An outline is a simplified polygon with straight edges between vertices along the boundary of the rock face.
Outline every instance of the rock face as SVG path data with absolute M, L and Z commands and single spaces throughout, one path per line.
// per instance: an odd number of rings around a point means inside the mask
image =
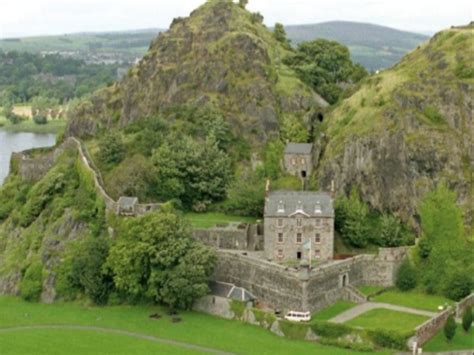
M 286 115 L 296 115 L 309 122 L 309 110 L 324 103 L 317 95 L 300 82 L 292 71 L 280 62 L 287 53 L 261 22 L 261 18 L 228 1 L 213 0 L 200 7 L 187 18 L 174 19 L 168 32 L 161 33 L 151 44 L 149 51 L 121 82 L 94 95 L 91 100 L 81 103 L 72 113 L 72 119 L 67 130 L 68 135 L 84 136 L 92 135 L 100 128 L 118 124 L 123 127 L 132 122 L 159 114 L 168 115 L 179 106 L 199 106 L 210 103 L 222 111 L 236 132 L 262 141 L 278 132 L 280 120 Z
M 329 115 L 326 124 L 326 140 L 318 169 L 320 186 L 330 188 L 331 180 L 335 181 L 339 193 L 348 192 L 352 186 L 358 186 L 364 199 L 377 209 L 397 211 L 405 220 L 416 219 L 418 203 L 423 196 L 440 182 L 444 182 L 458 193 L 460 204 L 465 207 L 467 221 L 472 220 L 472 177 L 474 157 L 473 150 L 473 120 L 472 116 L 473 102 L 473 52 L 469 48 L 474 36 L 472 27 L 451 29 L 440 33 L 422 47 L 405 57 L 403 61 L 393 68 L 368 79 L 354 95 L 347 99 Z

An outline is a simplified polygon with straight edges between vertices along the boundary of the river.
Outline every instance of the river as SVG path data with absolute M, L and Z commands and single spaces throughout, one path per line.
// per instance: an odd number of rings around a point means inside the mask
M 43 134 L 20 132 L 8 132 L 0 130 L 0 185 L 2 184 L 9 172 L 11 152 L 18 152 L 29 149 L 36 148 L 54 146 L 56 138 L 55 134 Z

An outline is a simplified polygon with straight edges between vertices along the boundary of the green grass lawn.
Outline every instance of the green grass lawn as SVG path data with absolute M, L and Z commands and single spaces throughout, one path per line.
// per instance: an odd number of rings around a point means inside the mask
M 397 331 L 403 333 L 413 331 L 417 326 L 421 324 L 429 318 L 427 317 L 401 312 L 385 309 L 373 309 L 345 323 L 345 324 L 356 327 L 360 327 L 366 329 L 382 329 L 390 331 Z
M 0 350 L 2 355 L 8 355 L 29 354 L 42 355 L 65 354 L 72 355 L 95 354 L 108 355 L 121 354 L 125 355 L 132 354 L 201 354 L 201 352 L 195 351 L 181 347 L 158 343 L 154 343 L 144 339 L 138 339 L 121 335 L 114 334 L 100 333 L 93 331 L 82 330 L 42 329 L 36 329 L 32 330 L 24 330 L 12 332 L 0 333 Z
M 459 350 L 469 350 L 474 349 L 474 328 L 471 327 L 470 332 L 466 333 L 458 323 L 455 335 L 451 342 L 447 341 L 442 330 L 434 337 L 423 346 L 424 351 L 437 352 L 441 352 Z
M 438 311 L 438 306 L 443 305 L 447 303 L 451 305 L 454 303 L 453 302 L 441 296 L 431 295 L 425 294 L 418 291 L 408 292 L 403 292 L 392 289 L 372 298 L 373 301 L 386 303 L 414 308 L 422 310 L 426 310 L 435 312 Z
M 312 315 L 312 320 L 328 320 L 349 309 L 352 308 L 357 305 L 356 303 L 348 301 L 339 301 L 329 307 L 322 310 Z
M 226 224 L 232 222 L 240 222 L 255 223 L 257 218 L 251 217 L 233 216 L 220 213 L 209 212 L 211 213 L 186 213 L 185 218 L 190 222 L 193 227 L 200 228 L 209 228 L 213 227 L 218 224 Z
M 3 122 L 0 116 L 0 126 L 3 131 L 18 132 L 44 133 L 53 133 L 55 134 L 62 130 L 66 125 L 66 120 L 50 120 L 47 124 L 41 125 L 35 123 L 31 120 L 26 120 L 21 122 L 17 124 L 12 124 L 4 119 Z
M 340 355 L 347 354 L 348 350 L 324 346 L 318 344 L 281 338 L 262 328 L 236 321 L 227 320 L 195 312 L 181 312 L 182 323 L 172 323 L 163 308 L 154 306 L 132 306 L 88 307 L 73 303 L 57 303 L 50 305 L 25 302 L 18 298 L 10 297 L 0 297 L 0 328 L 31 325 L 83 325 L 119 329 L 198 345 L 243 354 L 323 354 Z M 85 331 L 64 331 L 61 337 L 56 336 L 61 331 L 51 330 L 26 330 L 13 333 L 0 333 L 0 342 L 9 352 L 13 348 L 17 350 L 15 354 L 22 353 L 27 354 L 38 353 L 34 347 L 35 339 L 28 340 L 30 334 L 39 334 L 34 338 L 41 338 L 36 346 L 51 342 L 51 347 L 45 349 L 44 354 L 63 353 L 66 348 L 68 354 L 85 353 L 90 354 L 103 353 L 102 337 L 105 345 L 115 341 L 119 344 L 126 343 L 127 354 L 144 354 L 165 352 L 173 348 L 150 342 L 143 342 L 128 338 L 119 341 L 116 336 L 92 333 Z M 158 320 L 149 319 L 149 314 L 158 312 L 164 316 Z M 111 350 L 119 347 L 112 345 Z M 2 354 L 7 352 L 2 347 Z M 173 353 L 180 353 L 180 348 Z M 89 349 L 83 350 L 86 345 Z
M 386 288 L 382 286 L 372 285 L 364 285 L 357 287 L 360 292 L 365 295 L 368 296 L 372 295 L 385 289 Z

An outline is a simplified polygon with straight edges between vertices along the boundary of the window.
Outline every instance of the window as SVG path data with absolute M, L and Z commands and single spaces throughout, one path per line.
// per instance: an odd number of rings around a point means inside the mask
M 277 224 L 278 227 L 282 227 L 283 225 L 283 219 L 279 218 L 281 219 L 278 219 Z
M 277 210 L 278 213 L 284 213 L 285 211 L 285 210 L 284 206 L 283 201 L 279 201 L 278 207 Z
M 283 233 L 278 233 L 278 243 L 283 243 Z
M 316 258 L 320 258 L 321 256 L 320 250 L 318 249 L 316 249 L 315 252 L 315 256 Z
M 296 221 L 297 227 L 301 227 L 302 225 L 302 219 L 301 218 L 297 218 Z
M 296 236 L 296 241 L 297 243 L 301 243 L 302 241 L 302 233 L 297 233 Z
M 291 164 L 294 165 L 296 165 L 296 159 L 294 158 L 291 159 Z
M 302 165 L 306 164 L 306 162 L 305 158 L 303 158 L 302 157 L 301 162 Z
M 319 233 L 316 233 L 315 238 L 315 243 L 320 243 L 321 241 L 321 237 Z
M 318 201 L 315 207 L 315 213 L 317 214 L 321 214 L 322 212 L 321 206 L 319 202 L 320 201 Z
M 321 226 L 321 219 L 317 218 L 316 220 L 315 218 L 315 224 L 317 227 Z
M 277 255 L 279 259 L 280 257 L 280 259 L 284 257 L 283 251 L 282 249 L 278 249 Z

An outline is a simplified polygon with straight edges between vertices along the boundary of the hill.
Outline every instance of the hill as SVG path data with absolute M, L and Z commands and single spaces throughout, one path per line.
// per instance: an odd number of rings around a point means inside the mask
M 331 180 L 335 180 L 340 191 L 349 191 L 352 186 L 358 186 L 365 199 L 376 209 L 396 211 L 406 219 L 416 220 L 420 199 L 438 183 L 444 182 L 458 193 L 458 202 L 464 206 L 467 221 L 472 221 L 472 206 L 473 187 L 472 178 L 474 157 L 473 144 L 472 92 L 474 83 L 474 60 L 471 48 L 474 37 L 473 25 L 469 27 L 455 28 L 438 33 L 430 41 L 408 55 L 398 64 L 391 69 L 365 79 L 356 92 L 337 106 L 325 120 L 323 152 L 318 171 L 320 186 L 328 188 Z
M 328 39 L 337 41 L 349 47 L 353 60 L 361 64 L 366 68 L 373 71 L 389 67 L 395 64 L 407 53 L 426 41 L 430 37 L 420 34 L 398 30 L 383 26 L 366 23 L 362 23 L 342 21 L 332 21 L 317 24 L 297 25 L 293 25 L 285 26 L 287 33 L 293 44 L 295 44 L 320 38 Z

